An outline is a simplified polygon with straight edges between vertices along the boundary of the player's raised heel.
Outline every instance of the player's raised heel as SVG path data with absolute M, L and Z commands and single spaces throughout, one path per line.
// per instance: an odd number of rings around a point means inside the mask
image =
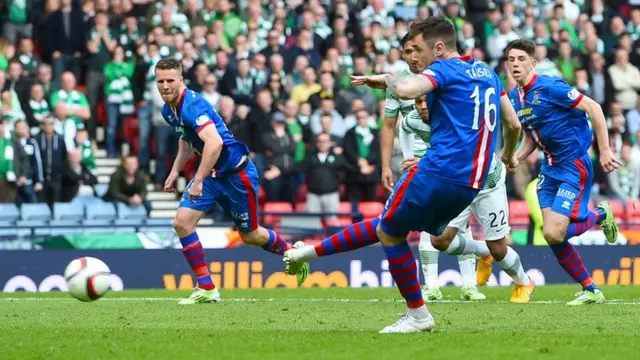
M 299 241 L 294 244 L 292 249 L 286 251 L 283 257 L 283 260 L 285 264 L 285 272 L 290 275 L 296 275 L 297 281 L 299 285 L 303 283 L 307 278 L 310 272 L 310 266 L 308 261 L 304 260 L 302 249 L 306 246 L 303 241 Z
M 443 300 L 444 298 L 443 294 L 441 293 L 440 289 L 436 288 L 430 288 L 426 286 L 423 286 L 422 289 L 423 298 L 428 301 L 434 301 Z
M 606 238 L 609 243 L 615 243 L 617 239 L 619 230 L 617 223 L 613 215 L 613 213 L 609 203 L 603 200 L 598 206 L 604 210 L 606 214 L 606 218 L 602 221 L 601 226 Z
M 535 290 L 535 284 L 531 279 L 529 285 L 515 285 L 512 295 L 509 302 L 516 303 L 530 303 Z
M 427 317 L 419 319 L 412 317 L 407 314 L 403 315 L 400 319 L 393 324 L 386 327 L 379 332 L 380 334 L 403 333 L 425 332 L 434 330 L 436 325 L 434 320 L 430 312 Z
M 481 301 L 486 299 L 486 296 L 482 293 L 474 286 L 466 286 L 468 287 L 463 287 L 461 290 L 461 298 L 462 300 L 473 301 Z
M 593 304 L 602 304 L 606 301 L 604 295 L 600 289 L 597 289 L 593 292 L 584 290 L 575 294 L 576 298 L 565 305 L 571 306 L 575 306 Z
M 492 255 L 487 255 L 487 256 L 479 258 L 477 264 L 477 282 L 479 286 L 485 286 L 488 281 L 492 273 L 492 265 L 493 259 Z
M 188 298 L 180 300 L 178 303 L 180 305 L 192 305 L 202 303 L 207 303 L 220 301 L 220 294 L 217 288 L 210 290 L 201 289 L 196 287 Z

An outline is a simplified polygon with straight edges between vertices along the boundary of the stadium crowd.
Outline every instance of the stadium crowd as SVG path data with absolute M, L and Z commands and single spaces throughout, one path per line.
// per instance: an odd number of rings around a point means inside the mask
M 171 56 L 181 61 L 188 88 L 202 93 L 224 119 L 231 131 L 251 148 L 251 157 L 259 170 L 267 201 L 299 202 L 298 189 L 306 183 L 308 211 L 338 212 L 341 184 L 346 184 L 343 197 L 352 202 L 385 200 L 380 190 L 380 156 L 377 130 L 384 117 L 385 91 L 350 86 L 349 75 L 400 71 L 407 66 L 401 59 L 400 41 L 413 19 L 443 14 L 456 25 L 460 53 L 481 59 L 493 66 L 508 89 L 516 85 L 507 75 L 502 53 L 509 41 L 522 37 L 536 41 L 537 73 L 558 75 L 603 106 L 608 123 L 612 146 L 624 163 L 622 170 L 606 175 L 596 160 L 595 195 L 628 201 L 640 197 L 640 0 L 521 0 L 490 2 L 475 0 L 286 0 L 162 0 L 2 0 L 2 35 L 0 43 L 0 202 L 69 201 L 78 191 L 79 184 L 96 184 L 94 150 L 103 146 L 111 158 L 119 157 L 122 142 L 130 143 L 138 161 L 130 157 L 114 175 L 106 197 L 134 204 L 143 204 L 150 161 L 155 158 L 155 172 L 148 178 L 160 191 L 177 148 L 177 134 L 163 121 L 160 111 L 163 103 L 155 85 L 154 64 L 161 58 Z M 537 152 L 507 181 L 510 197 L 523 199 L 526 186 L 536 175 L 543 155 Z M 400 148 L 394 153 L 393 170 L 399 177 L 401 156 Z

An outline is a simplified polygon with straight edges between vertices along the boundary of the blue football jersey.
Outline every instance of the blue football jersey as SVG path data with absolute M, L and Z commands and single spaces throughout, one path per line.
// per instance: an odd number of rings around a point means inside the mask
M 504 94 L 500 80 L 493 70 L 487 64 L 469 56 L 443 60 L 436 60 L 422 72 L 432 83 L 435 89 L 427 97 L 431 129 L 431 143 L 426 155 L 421 160 L 426 171 L 443 179 L 459 185 L 476 189 L 482 189 L 491 165 L 500 127 L 500 97 Z
M 207 101 L 199 94 L 189 89 L 185 89 L 181 96 L 177 107 L 175 111 L 167 104 L 164 105 L 161 113 L 166 122 L 171 126 L 180 134 L 182 139 L 190 143 L 196 153 L 201 156 L 204 147 L 204 143 L 199 136 L 198 133 L 207 126 L 214 125 L 223 142 L 222 150 L 214 168 L 216 172 L 221 174 L 235 168 L 241 161 L 243 156 L 249 153 L 248 147 L 243 143 L 234 138 L 233 134 L 229 131 L 223 120 Z
M 517 113 L 523 128 L 544 153 L 547 160 L 545 166 L 564 164 L 572 162 L 586 154 L 592 142 L 592 131 L 589 125 L 586 113 L 575 109 L 584 96 L 577 90 L 568 85 L 563 79 L 553 76 L 542 76 L 534 75 L 531 81 L 523 88 L 522 95 L 516 87 L 509 94 L 510 99 Z

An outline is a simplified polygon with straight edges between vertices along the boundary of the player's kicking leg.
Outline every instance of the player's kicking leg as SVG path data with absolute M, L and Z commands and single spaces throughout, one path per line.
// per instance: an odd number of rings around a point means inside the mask
M 176 232 L 180 239 L 183 248 L 182 252 L 197 278 L 197 286 L 189 297 L 179 301 L 179 305 L 190 305 L 200 303 L 214 302 L 220 300 L 220 295 L 211 278 L 205 256 L 205 252 L 200 242 L 195 227 L 205 213 L 196 209 L 181 206 L 178 211 L 173 221 L 173 225 Z
M 267 251 L 277 255 L 284 255 L 292 246 L 276 232 L 258 225 L 258 210 L 257 206 L 258 182 L 258 174 L 253 162 L 249 161 L 246 168 L 237 173 L 221 179 L 218 184 L 223 190 L 219 200 L 221 205 L 232 218 L 244 243 L 260 247 Z M 308 262 L 304 261 L 289 266 L 287 273 L 296 276 L 298 284 L 302 284 L 309 275 L 310 268 Z M 297 242 L 293 247 L 303 247 L 305 243 Z

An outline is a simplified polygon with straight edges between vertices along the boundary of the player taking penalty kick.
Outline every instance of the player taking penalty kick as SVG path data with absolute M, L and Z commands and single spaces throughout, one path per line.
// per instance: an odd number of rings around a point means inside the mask
M 157 87 L 165 103 L 162 114 L 166 122 L 181 134 L 178 153 L 171 171 L 165 183 L 165 191 L 174 192 L 173 186 L 181 170 L 193 152 L 200 156 L 200 164 L 196 174 L 187 187 L 173 222 L 174 227 L 183 247 L 183 253 L 197 278 L 198 286 L 189 297 L 178 302 L 184 305 L 217 301 L 221 297 L 211 278 L 203 249 L 195 229 L 198 222 L 218 202 L 233 220 L 244 243 L 259 246 L 267 251 L 281 255 L 292 247 L 274 231 L 258 226 L 257 200 L 258 184 L 258 172 L 248 155 L 249 150 L 246 145 L 234 138 L 221 118 L 203 97 L 187 88 L 183 81 L 181 64 L 176 59 L 160 59 L 155 68 Z M 305 280 L 309 271 L 308 263 L 300 262 L 290 268 L 289 272 L 297 275 L 299 284 Z
M 402 99 L 415 99 L 432 91 L 439 99 L 428 104 L 432 129 L 431 146 L 424 157 L 408 172 L 403 175 L 395 186 L 380 217 L 373 220 L 358 223 L 323 241 L 318 248 L 308 247 L 294 251 L 287 251 L 284 258 L 286 266 L 296 266 L 314 253 L 318 256 L 363 246 L 379 241 L 389 263 L 389 270 L 407 304 L 408 312 L 393 324 L 382 329 L 380 333 L 406 333 L 432 330 L 436 325 L 425 305 L 420 287 L 415 259 L 405 237 L 411 231 L 425 231 L 439 236 L 449 222 L 469 206 L 485 183 L 497 139 L 501 110 L 504 105 L 511 107 L 508 101 L 501 101 L 501 84 L 496 74 L 485 64 L 470 57 L 460 57 L 456 50 L 456 37 L 453 25 L 442 17 L 430 17 L 411 30 L 414 47 L 427 60 L 424 75 L 409 75 L 402 78 L 386 75 L 354 79 L 363 83 L 378 84 L 383 81 L 390 90 Z M 511 169 L 517 165 L 514 154 L 520 128 L 518 122 L 509 120 L 515 128 L 504 141 L 504 155 Z
M 534 59 L 535 43 L 528 40 L 515 40 L 508 45 L 506 50 L 509 73 L 519 85 L 508 94 L 525 131 L 524 139 L 516 155 L 521 162 L 538 146 L 544 153 L 546 159 L 540 170 L 537 192 L 543 217 L 543 234 L 562 268 L 584 289 L 567 305 L 579 305 L 604 302 L 604 296 L 594 283 L 578 252 L 567 240 L 585 232 L 599 223 L 608 241 L 612 243 L 617 240 L 618 228 L 608 203 L 602 202 L 592 211 L 588 209 L 593 179 L 593 168 L 588 150 L 591 146 L 593 134 L 586 115 L 590 118 L 600 152 L 600 164 L 607 173 L 622 166 L 610 149 L 606 123 L 600 105 L 571 87 L 561 78 L 549 76 L 539 76 L 534 73 L 536 63 Z

